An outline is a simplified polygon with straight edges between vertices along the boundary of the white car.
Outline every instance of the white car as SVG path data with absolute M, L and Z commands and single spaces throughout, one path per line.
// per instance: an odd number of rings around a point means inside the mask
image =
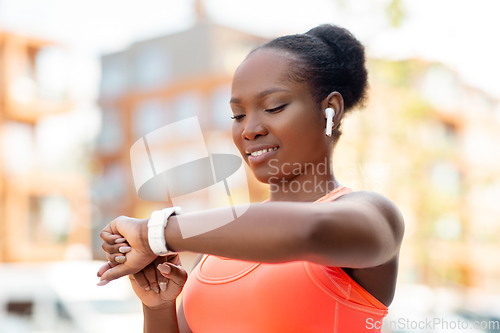
M 142 332 L 143 319 L 141 303 L 133 292 L 127 277 L 111 282 L 105 286 L 100 287 L 96 286 L 98 279 L 96 275 L 98 268 L 105 263 L 101 261 L 62 261 L 60 262 L 32 263 L 10 263 L 0 264 L 0 333 L 77 333 Z

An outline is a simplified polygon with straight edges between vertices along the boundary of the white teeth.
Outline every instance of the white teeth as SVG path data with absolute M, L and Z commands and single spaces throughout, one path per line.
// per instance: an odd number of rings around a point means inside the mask
M 263 154 L 264 153 L 265 153 L 276 150 L 279 148 L 277 147 L 273 147 L 275 148 L 270 148 L 257 151 L 251 153 L 251 155 L 257 157 L 255 156 L 259 156 Z

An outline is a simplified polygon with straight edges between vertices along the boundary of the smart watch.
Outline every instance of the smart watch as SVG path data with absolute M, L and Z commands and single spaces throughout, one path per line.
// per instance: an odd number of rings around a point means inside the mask
M 169 254 L 176 253 L 167 249 L 164 231 L 167 225 L 169 217 L 173 215 L 178 215 L 182 214 L 182 209 L 179 207 L 170 207 L 164 209 L 160 211 L 154 211 L 151 216 L 148 222 L 148 239 L 149 245 L 151 249 L 156 255 L 161 256 L 165 256 Z

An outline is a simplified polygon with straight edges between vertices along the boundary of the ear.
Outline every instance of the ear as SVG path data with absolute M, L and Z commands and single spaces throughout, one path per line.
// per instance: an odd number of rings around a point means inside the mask
M 333 108 L 335 111 L 335 115 L 333 119 L 334 123 L 334 128 L 338 126 L 343 115 L 344 109 L 344 103 L 342 95 L 339 92 L 336 91 L 332 92 L 324 99 L 322 103 L 323 111 L 327 108 Z

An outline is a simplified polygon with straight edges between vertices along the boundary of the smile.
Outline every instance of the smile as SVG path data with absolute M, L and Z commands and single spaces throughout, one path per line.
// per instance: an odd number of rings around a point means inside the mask
M 252 166 L 253 165 L 259 164 L 267 160 L 272 156 L 276 154 L 279 147 L 269 147 L 271 148 L 267 148 L 256 151 L 252 151 L 254 152 L 248 154 L 248 160 Z
M 278 147 L 274 147 L 274 148 L 265 149 L 257 151 L 251 153 L 250 155 L 256 157 L 268 152 L 274 151 L 278 149 Z

